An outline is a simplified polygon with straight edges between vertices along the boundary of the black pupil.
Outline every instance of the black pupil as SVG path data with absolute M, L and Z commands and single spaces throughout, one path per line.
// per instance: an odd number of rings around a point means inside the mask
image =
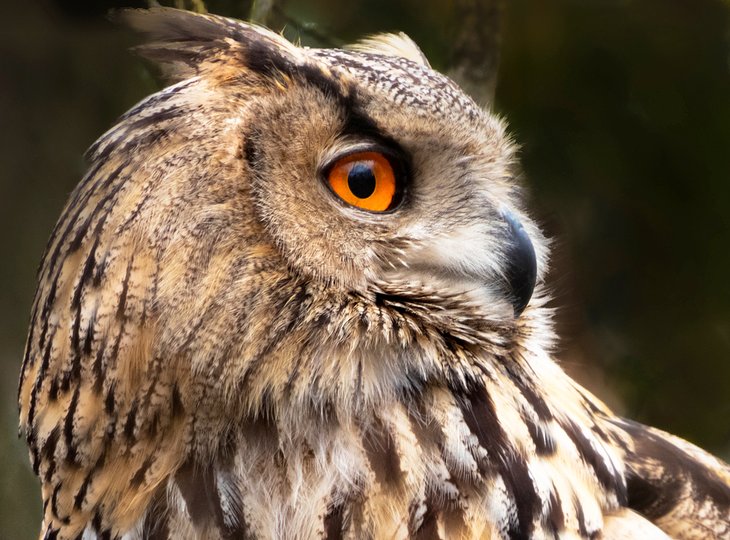
M 357 198 L 364 199 L 368 198 L 374 193 L 376 186 L 376 179 L 372 167 L 364 163 L 356 163 L 350 170 L 348 174 L 348 185 L 350 190 Z

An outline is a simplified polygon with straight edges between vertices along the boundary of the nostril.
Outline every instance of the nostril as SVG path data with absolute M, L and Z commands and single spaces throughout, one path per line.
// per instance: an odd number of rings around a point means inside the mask
M 506 261 L 505 276 L 514 309 L 515 318 L 523 312 L 532 296 L 536 284 L 537 270 L 536 256 L 533 244 L 522 224 L 510 210 L 503 210 L 502 215 L 508 226 L 508 245 L 505 250 Z

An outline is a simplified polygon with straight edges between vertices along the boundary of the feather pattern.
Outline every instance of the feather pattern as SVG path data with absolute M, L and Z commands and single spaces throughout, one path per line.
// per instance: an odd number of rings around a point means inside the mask
M 730 531 L 730 473 L 726 465 L 684 441 L 619 418 L 564 373 L 553 359 L 550 309 L 544 283 L 548 244 L 524 211 L 513 173 L 514 148 L 501 121 L 478 107 L 449 80 L 434 72 L 404 37 L 379 38 L 349 51 L 304 50 L 261 28 L 218 17 L 159 9 L 123 15 L 153 38 L 140 51 L 168 66 L 175 84 L 132 107 L 88 152 L 90 167 L 63 210 L 42 261 L 19 388 L 20 422 L 45 501 L 41 537 L 55 539 L 563 538 L 724 538 Z M 342 205 L 318 182 L 328 158 L 374 142 L 401 157 L 411 180 L 402 210 L 372 216 Z M 499 218 L 506 208 L 535 244 L 539 286 L 523 312 L 516 315 L 504 288 L 510 226 Z

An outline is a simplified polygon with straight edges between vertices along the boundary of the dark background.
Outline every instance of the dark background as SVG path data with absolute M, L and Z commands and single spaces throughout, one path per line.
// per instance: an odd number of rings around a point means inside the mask
M 730 140 L 729 3 L 708 0 L 574 1 L 509 0 L 503 24 L 502 56 L 494 109 L 507 118 L 521 147 L 525 181 L 534 213 L 555 242 L 551 279 L 561 340 L 559 356 L 565 368 L 618 411 L 686 437 L 728 460 L 730 456 L 730 248 Z M 150 67 L 126 51 L 136 38 L 105 21 L 106 9 L 125 2 L 78 3 L 44 0 L 17 3 L 6 11 L 0 34 L 0 217 L 3 259 L 0 277 L 0 539 L 35 539 L 40 521 L 40 491 L 29 467 L 24 443 L 17 438 L 16 386 L 37 266 L 46 241 L 67 196 L 84 171 L 83 151 L 126 109 L 161 86 Z M 443 0 L 386 0 L 346 2 L 339 0 L 288 0 L 288 36 L 300 34 L 304 43 L 348 41 L 374 31 L 405 30 L 419 43 L 437 68 L 448 69 L 449 46 L 460 27 L 451 3 Z M 250 8 L 246 1 L 212 0 L 205 3 L 211 11 L 245 18 Z

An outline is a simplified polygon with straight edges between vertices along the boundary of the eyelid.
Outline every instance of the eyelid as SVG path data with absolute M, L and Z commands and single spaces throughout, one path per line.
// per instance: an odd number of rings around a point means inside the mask
M 371 152 L 383 154 L 391 163 L 391 165 L 397 165 L 399 170 L 405 169 L 403 161 L 402 152 L 395 150 L 390 147 L 374 141 L 359 141 L 352 144 L 338 147 L 337 150 L 325 154 L 320 167 L 320 173 L 325 173 L 330 170 L 335 163 L 353 154 L 360 153 Z

